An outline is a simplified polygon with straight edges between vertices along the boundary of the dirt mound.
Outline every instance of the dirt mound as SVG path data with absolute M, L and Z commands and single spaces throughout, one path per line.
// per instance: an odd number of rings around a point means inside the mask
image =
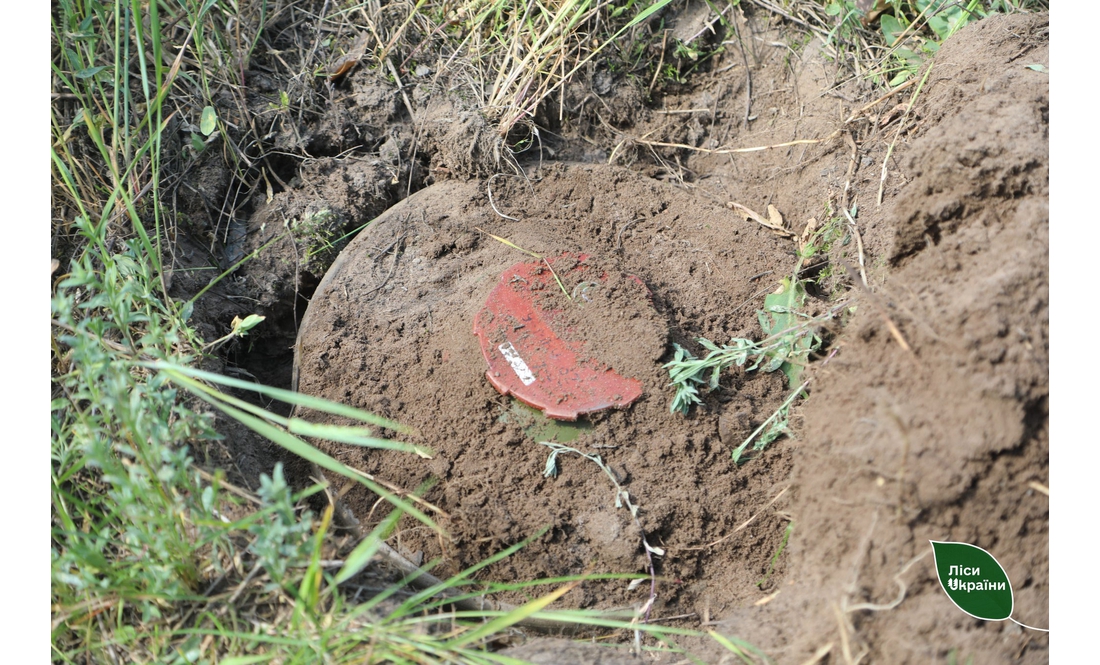
M 1047 636 L 1009 623 L 982 622 L 955 610 L 938 586 L 928 540 L 964 541 L 992 551 L 1006 570 L 1015 590 L 1015 619 L 1032 626 L 1048 627 L 1048 497 L 1041 491 L 1048 479 L 1048 232 L 1047 77 L 1023 65 L 1047 62 L 1044 16 L 993 17 L 961 32 L 941 49 L 921 106 L 927 125 L 905 152 L 902 171 L 910 181 L 885 217 L 895 228 L 893 258 L 902 267 L 889 273 L 876 301 L 865 300 L 837 345 L 839 352 L 818 374 L 816 391 L 806 405 L 803 438 L 795 447 L 794 499 L 788 508 L 801 535 L 792 538 L 783 592 L 767 606 L 738 612 L 724 626 L 733 634 L 754 635 L 758 644 L 778 650 L 785 661 L 799 662 L 824 644 L 847 644 L 852 654 L 866 650 L 872 662 L 929 662 L 955 655 L 977 663 L 1046 662 Z M 897 324 L 913 352 L 902 349 L 883 324 L 884 312 Z
M 966 226 L 996 227 L 997 218 L 1011 213 L 1022 197 L 1045 199 L 1049 177 L 1048 150 L 1049 106 L 1047 76 L 1023 66 L 1035 59 L 1045 59 L 1046 46 L 1037 49 L 1034 40 L 1043 38 L 1046 28 L 1040 25 L 1025 25 L 1027 37 L 1022 51 L 1020 38 L 1004 25 L 1010 19 L 998 17 L 975 25 L 968 36 L 951 41 L 937 57 L 922 106 L 927 109 L 924 120 L 928 125 L 921 142 L 913 146 L 903 161 L 903 172 L 912 180 L 902 192 L 895 206 L 895 235 L 891 258 L 896 263 Z

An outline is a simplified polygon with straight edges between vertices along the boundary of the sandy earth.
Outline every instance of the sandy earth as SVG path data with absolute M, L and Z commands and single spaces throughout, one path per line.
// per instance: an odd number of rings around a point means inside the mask
M 195 311 L 212 339 L 243 296 L 270 321 L 227 360 L 226 369 L 361 407 L 416 428 L 410 440 L 435 450 L 432 460 L 328 445 L 325 449 L 346 463 L 410 491 L 431 482 L 424 496 L 451 537 L 445 540 L 409 521 L 393 541 L 410 558 L 442 559 L 434 573 L 444 577 L 547 528 L 516 555 L 479 573 L 480 579 L 513 580 L 594 572 L 645 572 L 648 564 L 641 538 L 661 549 L 654 617 L 682 627 L 715 629 L 749 640 L 780 662 L 802 663 L 831 646 L 821 662 L 988 663 L 1047 661 L 1047 634 L 969 617 L 954 607 L 937 584 L 929 538 L 980 545 L 998 557 L 1014 586 L 1017 620 L 1045 628 L 1048 615 L 1048 302 L 1048 80 L 1027 64 L 1048 62 L 1046 15 L 997 16 L 967 27 L 944 45 L 888 165 L 881 206 L 877 203 L 883 159 L 898 127 L 890 112 L 907 92 L 849 119 L 874 97 L 864 83 L 843 80 L 813 42 L 797 59 L 772 45 L 779 28 L 759 14 L 741 28 L 754 32 L 752 122 L 745 123 L 745 69 L 716 67 L 654 100 L 632 82 L 596 71 L 566 96 L 567 118 L 543 117 L 545 154 L 527 156 L 521 177 L 500 162 L 492 128 L 439 83 L 421 82 L 410 92 L 417 116 L 412 119 L 390 83 L 362 67 L 338 85 L 324 114 L 278 127 L 277 146 L 313 156 L 279 163 L 279 187 L 256 196 L 241 226 L 225 232 L 227 255 L 267 247 Z M 610 365 L 643 383 L 643 395 L 630 407 L 593 414 L 571 447 L 601 456 L 639 509 L 637 523 L 614 505 L 615 491 L 604 470 L 576 455 L 561 456 L 557 478 L 543 477 L 548 449 L 537 444 L 510 403 L 488 383 L 472 321 L 504 270 L 528 257 L 487 234 L 547 256 L 584 252 L 601 271 L 638 277 L 652 294 L 645 305 L 610 288 L 583 308 L 561 301 Z M 757 309 L 796 265 L 797 239 L 809 219 L 858 202 L 858 241 L 850 226 L 803 276 L 816 280 L 806 307 L 811 316 L 847 304 L 821 331 L 826 343 L 807 369 L 808 395 L 792 411 L 791 432 L 745 464 L 732 463 L 729 452 L 777 408 L 790 391 L 783 374 L 731 370 L 688 416 L 671 412 L 667 371 L 674 341 L 701 355 L 696 339 L 761 338 Z M 650 587 L 593 581 L 564 596 L 567 607 L 640 607 Z M 234 430 L 223 457 L 247 479 L 269 469 L 278 453 Z M 734 202 L 763 213 L 771 203 L 783 214 L 796 237 L 784 237 L 737 213 Z M 342 499 L 364 525 L 383 517 L 373 494 L 351 487 Z M 332 225 L 326 251 L 315 251 L 293 223 L 306 217 Z M 797 139 L 828 139 L 757 152 L 722 155 L 715 148 L 773 145 Z M 228 185 L 212 163 L 195 182 L 215 193 Z M 686 643 L 709 662 L 721 658 L 713 643 Z M 173 287 L 183 294 L 198 285 L 180 268 Z M 870 291 L 858 285 L 860 246 Z M 296 240 L 278 238 L 290 221 Z

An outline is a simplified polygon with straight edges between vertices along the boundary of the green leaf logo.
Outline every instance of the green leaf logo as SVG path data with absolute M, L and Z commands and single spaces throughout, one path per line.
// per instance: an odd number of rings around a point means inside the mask
M 1013 610 L 1013 593 L 1006 573 L 994 557 L 983 549 L 966 543 L 930 541 L 933 547 L 936 569 L 941 586 L 950 599 L 964 612 L 977 618 L 992 621 L 1001 621 L 1009 618 Z

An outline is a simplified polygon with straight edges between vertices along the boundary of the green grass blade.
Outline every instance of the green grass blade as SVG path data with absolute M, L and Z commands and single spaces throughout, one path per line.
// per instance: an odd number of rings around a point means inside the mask
M 524 540 L 503 550 L 471 567 L 464 570 L 439 584 L 423 590 L 409 598 L 400 606 L 391 613 L 391 617 L 399 618 L 414 612 L 419 605 L 444 591 L 453 589 L 464 583 L 466 579 L 478 571 L 506 558 L 512 554 L 543 535 L 550 527 L 545 527 L 535 534 Z
M 528 603 L 506 614 L 484 624 L 478 628 L 451 641 L 448 645 L 455 648 L 465 646 L 502 631 L 530 617 L 546 607 L 577 586 L 580 581 L 567 584 L 544 596 Z
M 712 630 L 708 632 L 709 636 L 725 648 L 736 655 L 744 662 L 752 665 L 755 661 L 749 658 L 747 652 L 751 653 L 762 659 L 766 662 L 773 662 L 764 653 L 752 645 L 742 640 L 725 636 Z
M 311 422 L 298 418 L 290 418 L 287 424 L 288 430 L 292 433 L 298 435 L 325 439 L 336 442 L 366 447 L 395 450 L 415 453 L 421 457 L 429 460 L 432 456 L 432 452 L 426 448 L 387 439 L 383 439 L 371 436 L 371 429 Z
M 284 427 L 292 434 L 324 439 L 340 443 L 405 452 L 413 452 L 424 458 L 432 458 L 429 450 L 402 442 L 372 437 L 369 429 L 361 427 L 314 423 L 298 418 L 286 418 L 243 400 L 208 387 L 202 383 L 173 370 L 163 370 L 167 376 L 191 390 L 204 393 L 213 399 L 222 401 L 258 417 Z
M 366 485 L 370 490 L 431 528 L 438 531 L 439 527 L 427 516 L 413 506 L 351 468 L 313 446 L 264 420 L 214 398 L 203 391 L 194 394 L 243 424 L 250 429 L 296 455 L 323 468 Z
M 311 615 L 315 613 L 320 599 L 323 583 L 323 570 L 321 565 L 322 547 L 331 522 L 334 510 L 331 504 L 326 507 L 321 523 L 314 536 L 314 546 L 307 569 L 299 586 L 297 611 L 305 610 Z
M 292 391 L 249 382 L 168 362 L 157 361 L 142 364 L 152 369 L 174 371 L 186 376 L 224 386 L 253 391 L 283 402 L 300 407 L 344 417 L 406 434 L 413 432 L 412 428 L 357 408 Z
M 235 272 L 243 265 L 247 262 L 252 260 L 269 247 L 286 238 L 289 234 L 285 232 L 275 237 L 260 247 L 246 255 L 231 266 L 219 274 L 187 301 L 187 304 L 193 306 L 198 299 L 222 280 Z
M 220 661 L 220 665 L 252 665 L 269 661 L 275 657 L 275 654 L 267 654 L 263 655 L 241 656 L 235 656 L 223 659 Z
M 691 629 L 679 628 L 652 623 L 648 624 L 630 622 L 619 619 L 609 618 L 598 611 L 588 610 L 544 610 L 532 616 L 541 620 L 557 621 L 566 624 L 575 624 L 624 630 L 637 630 L 656 635 L 663 635 L 700 636 L 699 632 Z
M 795 398 L 801 394 L 810 381 L 806 381 L 789 394 L 789 395 L 776 411 L 774 412 L 732 452 L 732 458 L 735 463 L 739 462 L 740 458 L 747 446 L 761 434 L 771 424 L 786 413 Z

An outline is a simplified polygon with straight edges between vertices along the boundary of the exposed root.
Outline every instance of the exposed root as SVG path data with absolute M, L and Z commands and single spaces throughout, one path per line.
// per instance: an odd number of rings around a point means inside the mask
M 906 596 L 908 588 L 902 577 L 911 567 L 925 558 L 928 554 L 930 550 L 926 550 L 921 554 L 911 559 L 893 578 L 899 589 L 898 594 L 894 601 L 886 604 L 860 603 L 851 606 L 847 606 L 847 600 L 843 598 L 842 603 L 843 608 L 846 613 L 861 611 L 885 611 L 894 609 L 899 606 Z

